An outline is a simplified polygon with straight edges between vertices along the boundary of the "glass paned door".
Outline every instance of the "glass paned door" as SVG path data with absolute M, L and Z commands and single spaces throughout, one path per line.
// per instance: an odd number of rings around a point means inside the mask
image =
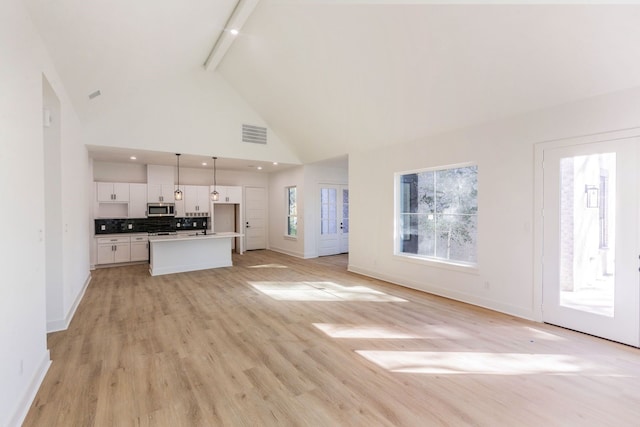
M 636 139 L 580 145 L 544 150 L 543 286 L 543 321 L 633 345 L 638 345 L 639 331 L 638 250 L 638 175 L 637 170 L 638 143 Z
M 320 223 L 319 256 L 331 255 L 348 252 L 349 212 L 349 192 L 347 186 L 335 185 L 323 185 L 320 186 Z

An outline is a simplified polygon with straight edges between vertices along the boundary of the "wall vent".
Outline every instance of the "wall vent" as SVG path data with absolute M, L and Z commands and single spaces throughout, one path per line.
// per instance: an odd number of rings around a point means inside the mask
M 243 124 L 242 127 L 242 141 L 244 142 L 262 144 L 267 144 L 267 128 L 258 126 Z

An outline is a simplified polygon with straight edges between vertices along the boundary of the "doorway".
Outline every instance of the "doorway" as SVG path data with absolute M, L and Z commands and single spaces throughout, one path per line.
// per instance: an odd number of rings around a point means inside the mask
M 343 185 L 330 185 L 320 184 L 320 226 L 319 249 L 319 256 L 335 255 L 342 253 L 348 253 L 349 249 L 349 190 L 347 186 Z
M 64 323 L 65 311 L 64 303 L 63 240 L 62 172 L 61 153 L 61 106 L 60 101 L 53 88 L 46 77 L 42 74 L 43 118 L 44 189 L 45 223 L 44 239 L 45 245 L 45 274 L 47 331 L 51 332 L 67 328 Z
M 543 148 L 542 275 L 542 317 L 545 322 L 635 346 L 640 345 L 639 288 L 639 227 L 638 182 L 640 175 L 637 170 L 640 148 L 639 137 Z

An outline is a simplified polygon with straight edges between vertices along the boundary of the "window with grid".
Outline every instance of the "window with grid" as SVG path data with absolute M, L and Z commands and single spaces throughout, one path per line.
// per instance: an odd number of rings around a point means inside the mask
M 297 188 L 294 186 L 290 187 L 286 187 L 287 213 L 286 236 L 297 237 Z
M 398 228 L 396 235 L 396 254 L 466 265 L 477 265 L 477 217 L 478 213 L 477 196 L 477 181 L 478 171 L 477 164 L 459 167 L 446 167 L 396 174 L 396 183 L 398 190 L 398 201 L 395 215 Z

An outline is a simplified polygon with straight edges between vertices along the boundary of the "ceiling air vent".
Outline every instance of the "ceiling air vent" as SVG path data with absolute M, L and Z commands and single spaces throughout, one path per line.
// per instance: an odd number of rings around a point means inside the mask
M 242 141 L 244 142 L 262 144 L 267 144 L 267 127 L 262 127 L 244 124 L 242 126 Z

